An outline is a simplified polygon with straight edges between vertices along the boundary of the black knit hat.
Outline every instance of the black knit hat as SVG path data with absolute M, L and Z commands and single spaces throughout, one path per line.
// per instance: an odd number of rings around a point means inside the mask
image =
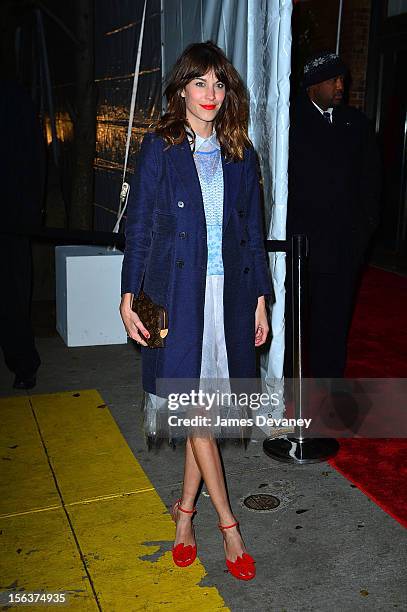
M 331 52 L 326 52 L 322 53 L 319 53 L 311 57 L 304 66 L 303 85 L 306 88 L 310 86 L 341 75 L 346 75 L 348 71 L 347 67 L 342 61 L 339 56 Z

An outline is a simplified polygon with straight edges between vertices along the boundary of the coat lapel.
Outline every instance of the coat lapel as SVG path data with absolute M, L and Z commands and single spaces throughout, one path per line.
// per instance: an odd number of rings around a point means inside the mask
M 197 205 L 204 215 L 202 194 L 198 176 L 189 143 L 186 140 L 179 144 L 169 147 L 169 155 L 172 163 L 177 173 L 185 193 L 185 198 L 189 201 L 191 201 L 193 205 Z
M 172 163 L 180 179 L 185 195 L 193 204 L 197 203 L 204 216 L 204 211 L 202 195 L 198 176 L 189 143 L 186 140 L 179 144 L 171 146 L 168 151 Z M 221 156 L 222 161 L 224 185 L 223 220 L 223 231 L 226 229 L 231 213 L 239 198 L 241 178 L 243 162 L 231 162 L 226 160 L 223 154 Z
M 222 153 L 222 160 L 224 184 L 223 220 L 223 234 L 227 226 L 232 211 L 238 201 L 241 190 L 241 175 L 244 162 L 231 162 L 226 160 Z

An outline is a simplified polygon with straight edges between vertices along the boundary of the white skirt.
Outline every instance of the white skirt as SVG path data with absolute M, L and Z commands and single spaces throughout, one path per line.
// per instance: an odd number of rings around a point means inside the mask
M 222 393 L 222 403 L 214 401 L 210 408 L 200 405 L 180 407 L 175 411 L 169 410 L 168 399 L 149 393 L 144 393 L 144 431 L 150 445 L 165 438 L 174 441 L 185 438 L 189 435 L 223 438 L 238 438 L 247 437 L 247 429 L 240 426 L 240 421 L 248 416 L 246 409 L 232 405 L 227 399 L 230 389 L 228 363 L 224 330 L 223 295 L 224 275 L 207 275 L 206 280 L 204 315 L 204 323 L 199 390 L 206 394 L 211 394 L 218 399 Z M 185 419 L 192 420 L 193 415 L 198 418 L 194 425 L 184 424 Z M 181 423 L 177 422 L 176 426 L 172 424 L 175 416 L 180 417 Z M 206 421 L 198 419 L 206 416 Z M 219 423 L 223 419 L 223 424 Z M 238 420 L 239 424 L 235 425 Z

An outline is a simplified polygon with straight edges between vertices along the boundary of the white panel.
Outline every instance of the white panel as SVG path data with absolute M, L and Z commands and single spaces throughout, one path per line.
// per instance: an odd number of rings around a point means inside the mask
M 127 336 L 119 314 L 121 269 L 123 258 L 123 254 L 119 251 L 114 251 L 104 247 L 86 246 L 65 246 L 56 248 L 57 329 L 68 346 L 87 346 L 117 344 L 126 344 Z

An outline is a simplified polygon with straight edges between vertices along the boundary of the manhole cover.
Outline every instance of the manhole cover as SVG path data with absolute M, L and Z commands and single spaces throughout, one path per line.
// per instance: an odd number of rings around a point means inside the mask
M 251 495 L 245 498 L 244 505 L 248 508 L 252 510 L 263 511 L 271 510 L 277 508 L 280 504 L 280 500 L 276 497 L 272 495 L 266 494 L 258 494 L 254 495 Z

